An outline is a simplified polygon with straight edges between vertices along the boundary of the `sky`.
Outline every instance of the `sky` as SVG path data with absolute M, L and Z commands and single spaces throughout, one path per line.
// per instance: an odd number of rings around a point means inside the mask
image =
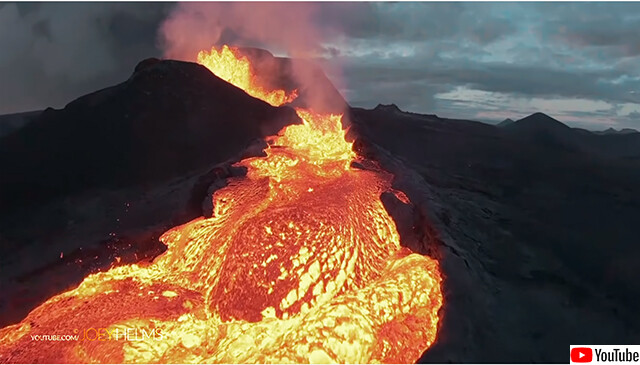
M 640 129 L 640 20 L 640 3 L 460 3 L 345 3 L 279 4 L 270 8 L 266 4 L 221 5 L 130 3 L 0 3 L 0 114 L 62 107 L 79 96 L 125 81 L 139 61 L 146 58 L 167 56 L 175 34 L 170 31 L 177 15 L 188 15 L 200 41 L 215 44 L 228 40 L 239 45 L 259 45 L 280 56 L 300 51 L 290 48 L 309 38 L 305 52 L 322 65 L 351 105 L 369 108 L 394 102 L 402 110 L 445 117 L 495 122 L 508 118 L 516 120 L 534 112 L 543 112 L 570 125 L 595 130 L 626 127 Z M 278 31 L 257 31 L 249 26 L 258 19 L 255 14 L 261 14 L 265 26 L 279 27 Z M 313 36 L 299 30 L 300 26 L 313 31 Z

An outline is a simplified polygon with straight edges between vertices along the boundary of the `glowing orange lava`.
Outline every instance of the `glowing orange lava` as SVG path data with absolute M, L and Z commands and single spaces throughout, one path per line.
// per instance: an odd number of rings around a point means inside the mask
M 391 175 L 381 170 L 362 170 L 349 167 L 358 157 L 344 137 L 340 115 L 321 115 L 298 109 L 303 124 L 289 126 L 268 140 L 267 156 L 245 159 L 236 164 L 248 168 L 247 177 L 231 178 L 228 185 L 213 194 L 214 211 L 211 219 L 200 218 L 167 231 L 160 239 L 169 249 L 148 266 L 128 265 L 88 276 L 76 289 L 55 296 L 31 312 L 23 322 L 0 330 L 0 362 L 169 363 L 413 363 L 436 339 L 438 311 L 442 305 L 441 278 L 437 261 L 402 248 L 395 224 L 382 205 L 379 194 L 391 190 Z M 218 73 L 215 63 L 209 68 Z
M 244 56 L 242 56 L 236 48 L 225 45 L 219 50 L 212 48 L 210 52 L 204 51 L 200 51 L 197 56 L 197 62 L 211 70 L 215 75 L 245 91 L 245 92 L 254 97 L 262 100 L 274 106 L 279 106 L 293 101 L 297 96 L 297 92 L 295 91 L 288 95 L 284 90 L 265 90 L 253 70 L 249 60 Z

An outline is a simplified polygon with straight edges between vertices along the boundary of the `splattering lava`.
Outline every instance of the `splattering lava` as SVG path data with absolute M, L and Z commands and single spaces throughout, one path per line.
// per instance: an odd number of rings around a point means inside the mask
M 36 308 L 22 322 L 0 330 L 0 362 L 135 363 L 414 363 L 436 338 L 439 310 L 442 305 L 441 278 L 437 261 L 402 248 L 396 226 L 380 201 L 380 194 L 391 189 L 391 175 L 380 169 L 352 169 L 352 162 L 360 159 L 346 140 L 340 115 L 321 115 L 309 110 L 296 110 L 303 123 L 289 126 L 267 140 L 266 157 L 249 158 L 236 163 L 249 169 L 246 177 L 232 178 L 227 186 L 213 193 L 213 217 L 201 218 L 171 229 L 160 238 L 169 249 L 150 264 L 122 266 L 88 276 L 76 289 L 57 295 Z M 198 61 L 218 76 L 273 105 L 288 103 L 296 95 L 280 90 L 263 90 L 247 59 L 237 49 L 227 47 L 198 54 Z

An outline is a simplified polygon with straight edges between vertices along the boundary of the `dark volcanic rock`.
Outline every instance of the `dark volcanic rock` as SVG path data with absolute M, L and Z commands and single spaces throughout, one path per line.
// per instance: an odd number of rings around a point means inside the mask
M 161 60 L 157 58 L 148 58 L 144 60 L 139 62 L 136 66 L 134 70 L 134 72 L 139 72 L 160 62 L 161 62 Z
M 475 122 L 445 119 L 387 110 L 367 110 L 354 108 L 351 113 L 352 129 L 356 148 L 394 174 L 394 188 L 403 191 L 424 216 L 420 221 L 433 231 L 422 240 L 422 253 L 430 248 L 437 251 L 444 278 L 443 288 L 445 297 L 441 325 L 436 343 L 419 361 L 440 363 L 565 362 L 569 344 L 636 343 L 640 341 L 640 286 L 637 280 L 640 275 L 637 223 L 640 219 L 640 161 L 616 156 L 602 147 L 609 143 L 625 144 L 631 135 L 601 136 L 581 133 L 540 115 L 526 121 L 522 134 Z M 544 139 L 530 138 L 530 132 L 539 131 L 566 133 L 579 142 L 574 149 Z M 383 199 L 392 216 L 405 218 L 417 215 L 387 194 Z M 421 247 L 405 223 L 397 226 L 417 249 Z
M 53 197 L 77 192 L 92 187 L 112 187 L 154 182 L 180 176 L 184 173 L 223 161 L 243 150 L 252 140 L 275 133 L 285 125 L 298 121 L 293 110 L 285 107 L 276 108 L 249 96 L 244 92 L 218 78 L 202 66 L 192 63 L 149 59 L 140 63 L 135 73 L 126 82 L 82 97 L 70 103 L 62 110 L 49 109 L 22 129 L 0 140 L 0 204 L 3 214 L 7 214 L 15 207 L 42 202 Z
M 0 115 L 0 137 L 7 135 L 23 127 L 33 120 L 37 118 L 43 111 L 33 111 L 29 112 L 16 113 L 12 114 Z

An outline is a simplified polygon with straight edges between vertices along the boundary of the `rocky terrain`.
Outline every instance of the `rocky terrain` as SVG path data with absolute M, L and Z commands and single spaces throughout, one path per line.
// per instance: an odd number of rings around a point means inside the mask
M 396 175 L 396 180 L 415 204 L 423 208 L 442 245 L 446 295 L 444 317 L 438 343 L 420 359 L 425 362 L 565 362 L 569 344 L 601 344 L 637 343 L 640 339 L 640 293 L 638 260 L 640 248 L 634 223 L 640 216 L 640 134 L 627 136 L 636 139 L 624 147 L 625 154 L 600 148 L 613 140 L 601 140 L 568 127 L 543 114 L 535 114 L 501 128 L 471 121 L 448 119 L 402 112 L 397 107 L 380 105 L 374 110 L 352 109 L 352 123 L 385 166 Z
M 351 122 L 349 136 L 360 154 L 377 161 L 395 176 L 394 185 L 406 193 L 413 204 L 412 209 L 401 208 L 388 196 L 382 199 L 396 221 L 404 246 L 439 257 L 445 277 L 445 303 L 437 342 L 419 361 L 424 362 L 566 362 L 569 344 L 640 343 L 640 273 L 637 223 L 640 219 L 640 133 L 597 133 L 571 128 L 541 113 L 497 126 L 401 111 L 394 105 L 381 105 L 371 110 L 350 107 L 346 116 Z M 0 194 L 1 287 L 0 326 L 17 322 L 47 297 L 77 285 L 86 274 L 115 265 L 151 259 L 164 249 L 156 238 L 167 229 L 201 215 L 208 196 L 230 176 L 244 173 L 230 165 L 242 157 L 261 153 L 261 138 L 298 121 L 291 107 L 274 108 L 215 77 L 200 65 L 173 61 L 146 60 L 139 65 L 130 79 L 119 85 L 79 98 L 60 110 L 48 110 L 22 128 L 14 130 L 0 140 Z

